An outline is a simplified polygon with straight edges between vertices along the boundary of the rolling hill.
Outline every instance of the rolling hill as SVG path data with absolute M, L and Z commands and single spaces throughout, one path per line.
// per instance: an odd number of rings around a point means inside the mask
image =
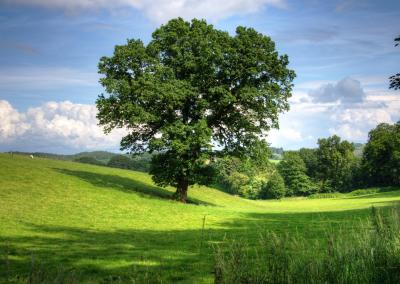
M 325 230 L 349 227 L 354 222 L 367 216 L 371 205 L 384 206 L 400 200 L 400 190 L 386 192 L 372 191 L 360 191 L 356 194 L 344 194 L 334 198 L 317 199 L 295 198 L 278 201 L 256 201 L 243 199 L 203 186 L 193 186 L 189 192 L 191 203 L 186 205 L 170 200 L 173 188 L 159 188 L 152 183 L 150 176 L 145 173 L 42 158 L 31 158 L 20 155 L 0 154 L 0 243 L 1 253 L 0 282 L 21 282 L 34 272 L 48 273 L 56 278 L 61 272 L 75 275 L 81 281 L 91 283 L 127 282 L 134 283 L 177 283 L 213 283 L 213 246 L 230 238 L 241 239 L 249 241 L 256 240 L 260 231 L 297 233 L 311 240 L 323 238 Z

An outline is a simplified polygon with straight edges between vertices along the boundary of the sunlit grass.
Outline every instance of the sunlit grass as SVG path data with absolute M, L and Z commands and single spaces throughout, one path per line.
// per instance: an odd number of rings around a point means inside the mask
M 181 204 L 169 199 L 174 189 L 162 189 L 153 184 L 149 175 L 143 173 L 75 163 L 5 154 L 0 154 L 0 244 L 2 251 L 0 276 L 5 281 L 6 277 L 15 279 L 16 275 L 27 277 L 32 265 L 32 258 L 51 272 L 60 268 L 77 271 L 80 278 L 96 282 L 117 277 L 126 280 L 135 277 L 151 282 L 161 280 L 165 282 L 208 283 L 213 281 L 213 258 L 211 244 L 220 242 L 227 238 L 243 238 L 250 241 L 258 239 L 258 232 L 268 229 L 279 232 L 291 232 L 300 234 L 308 239 L 322 238 L 325 230 L 348 226 L 365 217 L 371 205 L 384 206 L 400 199 L 400 191 L 378 192 L 357 196 L 347 194 L 334 198 L 317 199 L 295 198 L 278 201 L 256 201 L 243 199 L 203 186 L 194 186 L 189 193 L 192 204 Z M 206 226 L 202 230 L 204 217 Z

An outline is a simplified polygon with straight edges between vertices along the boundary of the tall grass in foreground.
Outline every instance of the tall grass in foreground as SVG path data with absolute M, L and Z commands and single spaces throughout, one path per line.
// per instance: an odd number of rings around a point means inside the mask
M 351 283 L 400 283 L 400 205 L 389 209 L 378 209 L 373 207 L 370 218 L 366 221 L 360 222 L 358 227 L 333 234 L 328 233 L 324 241 L 317 241 L 313 243 L 306 239 L 287 235 L 278 235 L 272 232 L 260 235 L 259 244 L 251 244 L 237 240 L 230 241 L 215 248 L 215 283 Z

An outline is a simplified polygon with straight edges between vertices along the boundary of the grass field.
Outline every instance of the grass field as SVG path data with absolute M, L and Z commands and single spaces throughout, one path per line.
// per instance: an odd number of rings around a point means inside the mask
M 369 194 L 345 194 L 335 198 L 312 199 L 300 198 L 285 199 L 280 201 L 252 201 L 229 195 L 211 188 L 196 186 L 190 189 L 189 195 L 192 203 L 185 205 L 167 199 L 174 190 L 155 187 L 148 174 L 76 163 L 4 154 L 0 154 L 0 281 L 5 282 L 27 277 L 33 266 L 39 266 L 48 271 L 64 270 L 77 272 L 81 280 L 92 283 L 145 278 L 166 282 L 213 283 L 213 245 L 229 238 L 240 239 L 250 242 L 257 239 L 262 231 L 288 232 L 301 235 L 310 240 L 323 238 L 327 230 L 346 229 L 367 216 L 370 206 L 384 206 L 400 200 L 400 191 L 378 192 L 369 191 Z

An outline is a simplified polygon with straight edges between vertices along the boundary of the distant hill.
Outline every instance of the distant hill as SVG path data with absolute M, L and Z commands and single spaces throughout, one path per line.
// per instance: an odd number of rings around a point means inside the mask
M 85 157 L 92 158 L 97 160 L 105 164 L 107 164 L 110 160 L 113 157 L 119 155 L 119 154 L 109 152 L 105 151 L 94 151 L 90 152 L 83 152 L 72 155 L 70 155 L 72 158 L 72 160 L 76 160 Z
M 354 155 L 357 157 L 362 157 L 364 146 L 365 148 L 365 144 L 361 143 L 353 143 L 355 149 L 354 151 Z
M 99 165 L 117 168 L 129 169 L 144 172 L 148 172 L 150 167 L 150 162 L 153 155 L 145 153 L 138 155 L 133 156 L 129 154 L 120 154 L 104 151 L 93 151 L 91 152 L 81 152 L 76 154 L 66 155 L 38 152 L 13 152 L 14 154 L 23 155 L 32 155 L 35 157 L 39 157 L 51 159 L 55 160 L 72 161 L 88 164 Z
M 41 152 L 14 152 L 12 153 L 23 155 L 32 155 L 38 157 L 48 158 L 52 159 L 61 160 L 73 161 L 79 159 L 83 157 L 88 157 L 93 158 L 101 162 L 106 163 L 114 156 L 118 155 L 118 154 L 105 151 L 93 151 L 91 152 L 81 152 L 76 154 L 66 155 L 49 153 Z
M 284 151 L 282 147 L 279 148 L 275 147 L 270 147 L 271 153 L 272 151 L 272 157 L 270 157 L 274 160 L 281 160 L 282 158 L 283 153 Z

